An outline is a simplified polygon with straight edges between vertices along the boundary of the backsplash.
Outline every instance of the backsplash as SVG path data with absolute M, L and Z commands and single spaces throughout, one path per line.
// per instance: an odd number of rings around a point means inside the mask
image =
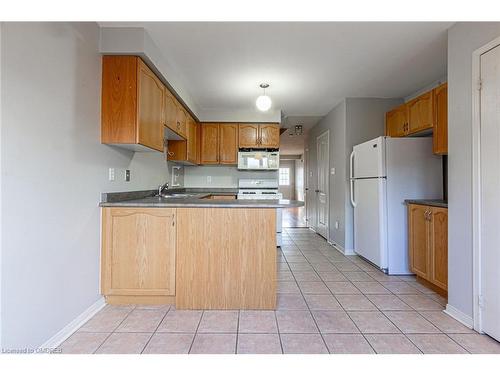
M 278 171 L 239 171 L 236 166 L 228 166 L 214 165 L 212 166 L 188 166 L 184 167 L 184 187 L 208 187 L 233 188 L 238 186 L 238 180 L 241 178 L 255 178 L 278 179 Z

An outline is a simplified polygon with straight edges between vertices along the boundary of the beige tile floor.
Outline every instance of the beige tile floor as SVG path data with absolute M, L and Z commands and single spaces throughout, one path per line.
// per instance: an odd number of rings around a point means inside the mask
M 170 306 L 107 306 L 97 314 L 61 345 L 62 353 L 252 353 L 443 353 L 500 353 L 500 344 L 487 336 L 477 334 L 442 312 L 446 302 L 443 298 L 416 282 L 414 277 L 387 276 L 356 256 L 346 257 L 329 245 L 319 236 L 304 228 L 285 228 L 282 248 L 278 252 L 278 305 L 276 311 L 182 311 Z

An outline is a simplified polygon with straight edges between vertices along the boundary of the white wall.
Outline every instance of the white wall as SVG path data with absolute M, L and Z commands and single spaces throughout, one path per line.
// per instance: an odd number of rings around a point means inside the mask
M 469 317 L 473 315 L 472 253 L 472 94 L 472 52 L 500 35 L 500 22 L 479 23 L 475 22 L 456 23 L 448 32 L 448 173 L 449 231 L 449 235 L 448 278 L 448 304 Z
M 100 144 L 100 101 L 101 59 L 98 53 L 99 27 L 93 23 L 4 23 L 1 37 L 1 108 L 2 137 L 1 142 L 1 179 L 2 251 L 1 266 L 2 344 L 4 348 L 38 347 L 99 299 L 100 211 L 98 207 L 101 192 L 146 189 L 153 188 L 168 178 L 167 166 L 160 153 L 139 154 Z M 128 183 L 119 180 L 112 182 L 107 181 L 108 167 L 117 167 L 117 179 L 124 169 L 131 168 L 132 181 Z
M 349 198 L 349 157 L 353 146 L 384 134 L 385 120 L 385 113 L 402 102 L 402 99 L 369 98 L 347 98 L 338 105 L 310 131 L 308 143 L 309 153 L 308 169 L 313 173 L 313 177 L 309 179 L 310 184 L 309 188 L 308 209 L 311 209 L 311 217 L 314 224 L 316 196 L 313 192 L 317 187 L 317 163 L 316 138 L 326 130 L 330 129 L 330 168 L 335 168 L 335 175 L 330 174 L 329 203 L 330 208 L 329 215 L 329 239 L 348 251 L 353 250 L 353 211 Z M 339 227 L 335 228 L 336 221 Z
M 241 178 L 257 178 L 278 179 L 278 171 L 239 171 L 236 166 L 208 165 L 206 166 L 198 166 L 194 167 L 188 166 L 184 168 L 184 187 L 207 187 L 230 188 L 238 188 L 238 180 Z M 210 183 L 206 177 L 211 176 L 211 181 Z

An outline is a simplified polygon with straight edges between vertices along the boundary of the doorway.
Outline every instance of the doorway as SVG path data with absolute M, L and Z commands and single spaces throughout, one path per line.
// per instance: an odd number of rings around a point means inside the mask
M 317 137 L 317 187 L 315 191 L 316 195 L 316 232 L 326 239 L 328 240 L 329 212 L 328 205 L 329 207 L 329 130 Z
M 284 199 L 296 200 L 304 203 L 304 164 L 303 155 L 286 155 L 280 158 L 279 179 L 279 190 L 282 194 Z M 307 227 L 307 224 L 305 214 L 305 207 L 299 207 L 284 209 L 282 211 L 282 223 L 283 227 L 292 228 L 300 228 Z
M 500 283 L 500 253 L 497 248 L 500 241 L 500 197 L 498 193 L 500 189 L 500 171 L 498 167 L 500 163 L 500 110 L 498 104 L 500 100 L 500 38 L 474 53 L 474 76 L 481 83 L 478 90 L 474 90 L 474 158 L 474 216 L 473 220 L 474 252 L 474 328 L 500 341 Z

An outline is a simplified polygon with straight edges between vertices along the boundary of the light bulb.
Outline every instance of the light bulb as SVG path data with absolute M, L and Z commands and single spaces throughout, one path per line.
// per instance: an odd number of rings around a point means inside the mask
M 265 95 L 260 95 L 256 100 L 256 104 L 257 108 L 261 111 L 266 111 L 270 109 L 272 104 L 272 102 L 269 96 Z

